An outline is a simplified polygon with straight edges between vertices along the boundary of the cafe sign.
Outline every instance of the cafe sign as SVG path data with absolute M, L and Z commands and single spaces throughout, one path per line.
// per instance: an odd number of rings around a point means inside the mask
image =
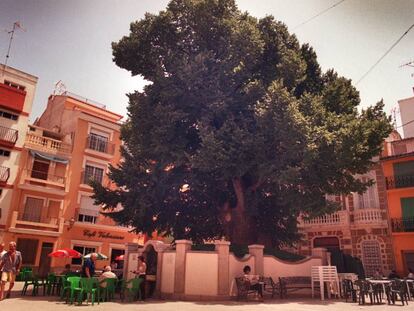
M 86 229 L 84 230 L 83 231 L 83 235 L 89 238 L 96 238 L 109 239 L 124 240 L 124 236 L 116 235 L 113 234 L 109 232 L 101 231 L 95 231 Z

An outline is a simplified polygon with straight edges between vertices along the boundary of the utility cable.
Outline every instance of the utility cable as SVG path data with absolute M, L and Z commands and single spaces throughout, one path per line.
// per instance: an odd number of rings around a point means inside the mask
M 293 32 L 294 31 L 304 25 L 316 18 L 322 15 L 328 11 L 339 5 L 346 0 L 342 0 L 335 3 L 335 4 L 328 8 L 320 12 L 306 20 L 293 28 Z
M 414 24 L 412 24 L 397 40 L 396 42 L 392 44 L 390 48 L 376 61 L 361 78 L 357 81 L 355 85 L 357 85 L 374 69 L 391 51 L 403 38 L 405 36 L 406 36 L 411 29 L 414 28 Z

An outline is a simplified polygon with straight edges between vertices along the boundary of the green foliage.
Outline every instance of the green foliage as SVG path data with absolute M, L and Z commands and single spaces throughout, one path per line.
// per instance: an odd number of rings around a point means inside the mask
M 359 95 L 349 79 L 340 76 L 333 70 L 322 73 L 313 50 L 307 43 L 301 46 L 295 36 L 289 33 L 285 25 L 270 16 L 259 20 L 238 10 L 233 0 L 172 0 L 165 10 L 156 15 L 147 14 L 144 19 L 131 24 L 130 34 L 112 45 L 115 64 L 151 82 L 143 91 L 129 94 L 128 120 L 122 127 L 121 135 L 125 144 L 122 151 L 125 160 L 117 167 L 111 167 L 110 177 L 120 189 L 115 191 L 94 184 L 96 202 L 105 204 L 116 221 L 133 226 L 139 231 L 171 235 L 178 239 L 187 238 L 197 242 L 226 236 L 234 242 L 242 244 L 262 241 L 269 245 L 290 244 L 298 239 L 296 218 L 301 214 L 313 216 L 332 211 L 336 208 L 325 201 L 325 195 L 363 191 L 370 184 L 355 179 L 353 175 L 369 171 L 372 158 L 378 154 L 383 140 L 392 129 L 380 103 L 358 112 Z M 124 210 L 112 210 L 120 202 Z
M 306 257 L 298 254 L 292 253 L 275 248 L 265 248 L 264 250 L 264 254 L 267 255 L 273 256 L 279 259 L 286 261 L 290 261 L 292 262 L 299 261 L 305 258 Z

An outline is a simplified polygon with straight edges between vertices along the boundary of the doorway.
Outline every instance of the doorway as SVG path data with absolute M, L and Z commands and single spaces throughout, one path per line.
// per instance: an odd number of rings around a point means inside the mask
M 39 266 L 39 276 L 46 277 L 50 271 L 51 262 L 51 258 L 47 255 L 53 251 L 53 243 L 43 242 L 42 245 L 40 257 Z

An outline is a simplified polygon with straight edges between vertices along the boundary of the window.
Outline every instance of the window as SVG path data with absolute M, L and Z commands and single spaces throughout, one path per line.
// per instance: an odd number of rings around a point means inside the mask
M 35 265 L 36 255 L 37 255 L 38 243 L 40 241 L 33 239 L 24 239 L 18 238 L 16 248 L 21 252 L 22 256 L 22 264 L 33 265 Z
M 123 265 L 124 261 L 122 260 L 116 260 L 116 258 L 120 256 L 125 254 L 125 250 L 117 249 L 112 249 L 111 251 L 110 262 L 113 269 L 123 269 Z M 117 268 L 114 268 L 115 267 Z
M 406 270 L 410 269 L 414 271 L 414 252 L 403 252 L 404 259 L 405 263 Z
M 77 251 L 83 255 L 81 256 L 84 256 L 88 254 L 96 252 L 96 248 L 94 247 L 76 246 L 75 245 L 73 249 Z M 81 265 L 82 263 L 82 258 L 73 258 L 72 261 L 72 265 Z
M 84 184 L 88 184 L 90 180 L 98 181 L 96 182 L 102 183 L 104 169 L 103 168 L 95 167 L 90 165 L 86 165 L 85 170 L 85 172 L 83 182 Z
M 24 211 L 23 215 L 22 220 L 26 221 L 37 222 L 41 222 L 41 214 L 43 206 L 44 200 L 39 198 L 27 197 L 26 200 Z
M 5 119 L 10 119 L 16 121 L 18 119 L 18 115 L 13 114 L 5 111 L 0 110 L 0 117 L 7 118 Z
M 47 180 L 48 178 L 48 173 L 49 169 L 50 161 L 41 160 L 36 156 L 34 161 L 33 164 L 31 175 L 32 178 L 42 179 L 43 180 Z
M 373 276 L 376 270 L 382 271 L 381 266 L 381 254 L 379 242 L 374 240 L 369 240 L 371 241 L 363 241 L 362 244 L 362 256 L 364 268 L 367 276 Z
M 108 137 L 94 133 L 91 133 L 88 138 L 88 148 L 101 152 L 107 153 L 108 151 Z
M 7 157 L 9 157 L 11 152 L 9 150 L 1 149 L 0 150 L 0 156 Z
M 94 200 L 90 197 L 86 196 L 81 196 L 81 200 L 79 212 L 78 217 L 78 221 L 82 222 L 86 222 L 95 224 L 97 220 L 99 214 L 100 208 L 100 206 L 94 204 Z
M 4 83 L 6 85 L 20 90 L 23 91 L 25 90 L 25 86 L 23 86 L 13 82 L 5 80 Z
M 314 248 L 321 247 L 326 248 L 329 250 L 335 249 L 339 249 L 340 248 L 339 239 L 336 237 L 316 237 L 313 242 L 313 246 Z

